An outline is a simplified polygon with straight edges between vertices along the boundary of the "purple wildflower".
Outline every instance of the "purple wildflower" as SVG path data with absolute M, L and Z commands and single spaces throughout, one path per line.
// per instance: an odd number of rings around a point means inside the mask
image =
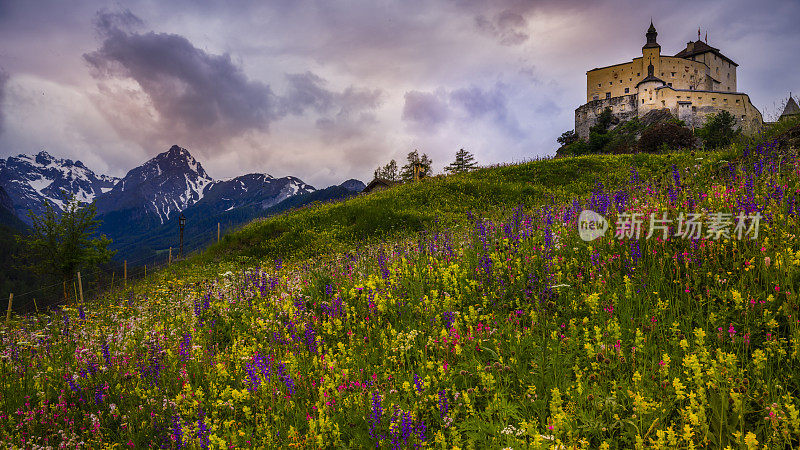
M 182 340 L 180 346 L 180 351 L 179 351 L 181 359 L 186 362 L 190 359 L 192 346 L 191 341 L 192 337 L 190 332 L 185 332 Z
M 178 415 L 173 415 L 173 423 L 172 438 L 176 445 L 177 449 L 183 448 L 183 433 L 182 428 L 180 423 L 180 419 Z
M 449 411 L 449 405 L 448 400 L 446 394 L 446 390 L 442 389 L 439 393 L 439 406 L 440 412 L 442 419 L 446 418 Z
M 206 423 L 205 422 L 205 416 L 204 412 L 201 408 L 199 412 L 198 425 L 198 439 L 199 437 L 201 447 L 203 450 L 208 449 L 210 445 L 209 440 L 209 435 Z
M 102 352 L 106 365 L 107 366 L 111 367 L 111 360 L 109 347 L 107 342 L 104 342 L 102 346 Z
M 454 312 L 450 311 L 445 311 L 447 312 L 442 313 L 442 321 L 445 326 L 446 329 L 451 329 L 453 324 L 455 320 L 455 316 Z
M 370 429 L 369 433 L 372 438 L 379 442 L 380 441 L 379 436 L 376 435 L 376 427 L 380 425 L 383 412 L 381 401 L 381 397 L 378 391 L 374 391 L 372 398 L 372 412 L 369 418 Z

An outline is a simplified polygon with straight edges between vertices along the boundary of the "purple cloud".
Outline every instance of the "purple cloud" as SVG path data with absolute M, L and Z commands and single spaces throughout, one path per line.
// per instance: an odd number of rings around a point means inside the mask
M 92 69 L 93 76 L 99 80 L 126 78 L 135 80 L 148 97 L 161 119 L 160 127 L 164 130 L 206 130 L 205 135 L 219 138 L 234 136 L 251 129 L 267 130 L 271 122 L 279 118 L 276 97 L 268 85 L 249 79 L 240 68 L 233 63 L 229 54 L 212 55 L 196 47 L 185 37 L 174 34 L 149 32 L 144 34 L 128 31 L 123 27 L 142 22 L 131 14 L 116 14 L 100 13 L 96 21 L 97 30 L 104 39 L 99 50 L 82 55 Z
M 440 125 L 447 121 L 449 117 L 449 110 L 446 101 L 436 94 L 432 93 L 417 91 L 410 91 L 405 94 L 405 102 L 403 110 L 402 119 L 408 123 L 414 128 L 422 130 L 431 133 L 436 131 Z
M 527 23 L 526 19 L 520 14 L 509 10 L 505 10 L 498 13 L 490 19 L 483 15 L 479 15 L 475 17 L 475 24 L 478 30 L 497 39 L 501 45 L 509 46 L 513 46 L 521 44 L 528 40 L 530 36 L 526 31 Z

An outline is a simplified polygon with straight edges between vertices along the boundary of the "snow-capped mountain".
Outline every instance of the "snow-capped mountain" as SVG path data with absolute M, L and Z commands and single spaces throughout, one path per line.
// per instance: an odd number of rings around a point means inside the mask
M 143 164 L 131 170 L 108 192 L 96 199 L 99 214 L 107 214 L 111 212 L 135 210 L 134 216 L 139 220 L 147 217 L 147 222 L 162 224 L 186 208 L 194 204 L 202 198 L 205 190 L 213 181 L 203 168 L 187 150 L 175 145 L 165 152 L 159 154 Z
M 277 204 L 290 197 L 315 191 L 315 188 L 294 177 L 275 178 L 268 174 L 252 173 L 225 180 L 215 181 L 209 185 L 202 200 L 197 202 L 197 206 L 214 213 L 227 211 L 244 206 L 257 206 L 261 209 L 265 209 Z
M 0 159 L 0 183 L 12 200 L 18 217 L 29 223 L 27 212 L 31 210 L 38 215 L 45 211 L 45 202 L 49 202 L 58 210 L 63 210 L 67 196 L 73 195 L 81 202 L 92 202 L 98 195 L 111 190 L 118 180 L 117 178 L 96 174 L 80 161 L 56 158 L 44 151 L 34 155 L 21 155 Z
M 210 240 L 218 222 L 229 227 L 245 223 L 253 219 L 313 203 L 347 198 L 362 190 L 364 186 L 359 180 L 348 180 L 340 185 L 318 190 L 293 176 L 277 178 L 265 173 L 252 173 L 228 179 L 213 180 L 187 150 L 175 145 L 130 171 L 120 179 L 92 172 L 79 161 L 55 158 L 45 152 L 33 156 L 21 155 L 0 161 L 0 223 L 9 223 L 19 229 L 26 227 L 15 217 L 24 218 L 29 208 L 39 215 L 45 210 L 45 202 L 51 202 L 59 209 L 63 209 L 62 189 L 83 202 L 94 202 L 101 225 L 99 232 L 113 239 L 112 249 L 120 249 L 118 257 L 130 257 L 134 254 L 145 255 L 178 243 L 177 216 L 183 212 L 187 219 L 186 230 L 187 243 L 191 238 L 194 246 Z
M 102 231 L 118 243 L 137 242 L 150 233 L 163 233 L 157 229 L 167 226 L 172 228 L 180 212 L 185 212 L 194 224 L 221 214 L 247 207 L 248 211 L 237 215 L 244 217 L 250 217 L 291 197 L 316 191 L 313 187 L 294 177 L 276 178 L 270 175 L 254 173 L 223 180 L 213 180 L 187 150 L 173 145 L 169 150 L 156 156 L 142 165 L 131 170 L 108 192 L 95 198 Z

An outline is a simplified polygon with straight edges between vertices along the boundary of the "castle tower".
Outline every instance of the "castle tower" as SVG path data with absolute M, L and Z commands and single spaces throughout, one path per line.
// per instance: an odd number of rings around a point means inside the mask
M 783 112 L 779 118 L 779 120 L 786 120 L 790 119 L 794 117 L 800 116 L 800 109 L 790 93 L 789 98 L 786 104 Z
M 648 64 L 647 71 L 648 75 L 636 85 L 638 93 L 639 104 L 637 105 L 640 112 L 648 111 L 657 108 L 658 96 L 658 88 L 665 86 L 666 83 L 655 75 L 655 68 L 652 61 Z
M 661 47 L 657 42 L 657 32 L 651 19 L 650 26 L 646 33 L 647 42 L 642 49 L 643 56 L 642 61 L 642 72 L 645 72 L 646 67 L 645 64 L 650 62 L 653 66 L 653 72 L 657 77 L 660 72 L 661 60 Z

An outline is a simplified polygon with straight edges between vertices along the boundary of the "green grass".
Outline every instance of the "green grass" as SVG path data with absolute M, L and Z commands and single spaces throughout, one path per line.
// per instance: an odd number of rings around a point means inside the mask
M 599 182 L 610 188 L 624 187 L 629 181 L 631 168 L 635 168 L 642 179 L 661 178 L 669 171 L 672 164 L 686 165 L 703 156 L 712 161 L 730 159 L 734 153 L 730 151 L 692 155 L 688 153 L 615 155 L 596 155 L 572 158 L 546 159 L 515 165 L 481 169 L 470 173 L 444 177 L 433 177 L 418 183 L 411 183 L 364 195 L 338 203 L 319 205 L 256 221 L 225 237 L 221 243 L 212 246 L 199 262 L 249 258 L 253 260 L 270 259 L 299 260 L 337 252 L 345 252 L 357 246 L 408 238 L 424 231 L 434 232 L 441 229 L 462 226 L 468 222 L 468 212 L 480 217 L 503 218 L 520 205 L 530 208 L 552 201 L 565 201 L 574 197 L 587 195 Z
M 25 447 L 83 441 L 90 447 L 129 446 L 201 447 L 244 448 L 389 448 L 395 439 L 400 447 L 447 448 L 797 448 L 800 437 L 800 325 L 797 295 L 800 290 L 800 243 L 793 200 L 800 194 L 800 166 L 796 149 L 778 150 L 767 144 L 744 153 L 740 146 L 717 152 L 600 156 L 535 161 L 401 186 L 339 203 L 311 207 L 250 224 L 200 255 L 155 273 L 126 290 L 112 293 L 83 308 L 15 319 L 0 334 L 3 352 L 0 367 L 0 443 Z M 611 202 L 603 212 L 613 224 L 622 212 L 738 211 L 752 204 L 766 217 L 759 240 L 619 240 L 610 235 L 589 243 L 579 240 L 574 216 L 593 198 Z

